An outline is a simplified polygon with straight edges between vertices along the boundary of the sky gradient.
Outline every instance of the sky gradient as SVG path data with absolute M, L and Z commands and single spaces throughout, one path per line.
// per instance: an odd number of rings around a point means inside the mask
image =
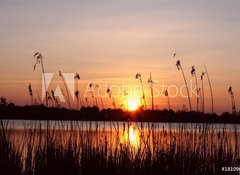
M 58 74 L 58 70 L 65 72 L 78 72 L 81 77 L 82 89 L 90 81 L 102 83 L 107 79 L 113 84 L 121 84 L 121 80 L 125 80 L 130 84 L 140 84 L 135 79 L 135 73 L 141 72 L 147 93 L 149 88 L 146 82 L 151 71 L 154 80 L 170 85 L 174 84 L 179 87 L 184 83 L 181 74 L 175 66 L 176 60 L 172 55 L 176 51 L 181 60 L 182 65 L 188 81 L 193 80 L 190 73 L 192 65 L 195 65 L 200 83 L 200 74 L 204 70 L 203 63 L 207 66 L 212 83 L 214 95 L 216 112 L 231 111 L 231 102 L 227 89 L 231 85 L 235 94 L 237 107 L 240 100 L 240 83 L 238 75 L 240 75 L 239 63 L 240 55 L 240 8 L 240 1 L 236 0 L 107 0 L 85 0 L 73 1 L 53 0 L 49 1 L 17 0 L 1 0 L 0 5 L 0 62 L 1 66 L 0 73 L 0 95 L 20 105 L 30 104 L 30 100 L 27 88 L 29 83 L 33 83 L 33 88 L 40 89 L 41 73 L 40 67 L 33 73 L 33 67 L 34 63 L 33 54 L 39 50 L 43 55 L 46 72 Z M 187 103 L 187 98 L 176 97 L 170 100 L 174 109 L 181 109 L 182 105 Z M 210 111 L 210 95 L 206 77 L 204 81 L 206 102 L 206 112 Z M 155 99 L 160 109 L 167 106 L 164 98 L 160 97 Z M 157 83 L 155 87 L 160 89 Z

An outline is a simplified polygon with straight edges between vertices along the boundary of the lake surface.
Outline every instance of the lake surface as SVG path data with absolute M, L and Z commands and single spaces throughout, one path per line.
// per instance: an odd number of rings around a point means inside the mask
M 219 131 L 223 130 L 231 131 L 240 130 L 240 124 L 217 124 L 195 123 L 165 123 L 153 122 L 155 123 L 149 122 L 119 122 L 111 121 L 113 122 L 105 121 L 107 122 L 99 121 L 54 121 L 48 120 L 48 124 L 50 128 L 57 128 L 67 129 L 72 127 L 76 129 L 80 126 L 84 127 L 81 129 L 88 129 L 91 125 L 91 127 L 96 128 L 97 127 L 101 129 L 105 128 L 105 130 L 112 130 L 110 129 L 119 126 L 119 129 L 123 129 L 123 127 L 132 124 L 136 125 L 138 127 L 142 127 L 147 130 L 149 127 L 153 127 L 156 129 L 163 129 L 163 128 L 167 130 L 171 129 L 182 129 L 180 128 L 189 129 L 197 129 L 207 127 L 207 128 Z M 8 127 L 18 129 L 31 128 L 35 126 L 41 126 L 41 128 L 46 129 L 47 127 L 47 121 L 39 120 L 5 120 L 3 121 Z
M 177 167 L 188 167 L 186 170 L 194 166 L 198 172 L 221 172 L 221 166 L 235 166 L 240 157 L 240 124 L 210 124 L 188 123 L 162 123 L 140 122 L 113 122 L 91 121 L 51 121 L 25 120 L 4 120 L 5 130 L 7 140 L 12 144 L 11 148 L 18 153 L 23 163 L 24 170 L 30 162 L 33 169 L 39 168 L 33 166 L 35 162 L 41 162 L 50 157 L 55 157 L 57 161 L 60 155 L 64 159 L 72 159 L 81 167 L 79 170 L 87 169 L 92 171 L 92 166 L 86 169 L 87 164 L 84 162 L 96 160 L 101 161 L 99 167 L 108 163 L 107 167 L 112 167 L 113 162 L 116 167 L 122 167 L 117 170 L 119 171 L 126 168 L 126 161 L 130 171 L 135 166 L 137 171 L 140 165 L 142 169 L 156 168 L 151 162 L 155 162 L 156 167 L 166 167 L 173 166 L 173 171 Z M 95 161 L 94 165 L 99 163 Z M 205 166 L 205 169 L 200 168 Z M 172 165 L 171 160 L 174 162 Z

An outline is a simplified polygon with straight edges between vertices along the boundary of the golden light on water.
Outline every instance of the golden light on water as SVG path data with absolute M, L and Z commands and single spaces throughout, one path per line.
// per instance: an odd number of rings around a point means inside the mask
M 130 111 L 134 111 L 138 109 L 139 105 L 139 103 L 137 99 L 135 98 L 129 98 L 128 101 L 128 110 Z
M 135 147 L 138 147 L 139 145 L 139 141 L 140 137 L 139 136 L 139 132 L 134 126 L 130 126 L 129 131 L 129 140 L 131 145 Z
M 126 131 L 124 132 L 122 140 L 122 143 L 127 143 L 134 148 L 138 148 L 140 144 L 140 133 L 138 129 L 133 125 L 131 124 L 129 127 L 128 132 Z

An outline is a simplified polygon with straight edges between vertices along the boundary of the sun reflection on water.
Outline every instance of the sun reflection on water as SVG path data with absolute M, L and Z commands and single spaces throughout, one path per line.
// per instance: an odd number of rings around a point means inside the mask
M 126 144 L 130 144 L 130 146 L 132 146 L 134 148 L 138 148 L 140 144 L 140 133 L 138 129 L 132 124 L 131 124 L 128 129 L 129 130 L 126 130 L 123 134 L 122 143 Z

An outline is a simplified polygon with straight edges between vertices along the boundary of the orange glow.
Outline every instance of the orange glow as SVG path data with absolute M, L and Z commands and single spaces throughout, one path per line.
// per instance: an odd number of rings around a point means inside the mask
M 138 147 L 139 145 L 139 132 L 135 127 L 131 125 L 129 129 L 129 138 L 130 144 L 134 147 Z
M 129 98 L 128 101 L 128 110 L 130 111 L 134 111 L 138 109 L 139 105 L 139 103 L 137 99 L 135 98 Z
M 130 125 L 128 130 L 124 131 L 123 136 L 121 138 L 121 142 L 125 144 L 129 144 L 131 146 L 135 149 L 139 147 L 140 143 L 140 133 L 138 129 L 132 124 Z

